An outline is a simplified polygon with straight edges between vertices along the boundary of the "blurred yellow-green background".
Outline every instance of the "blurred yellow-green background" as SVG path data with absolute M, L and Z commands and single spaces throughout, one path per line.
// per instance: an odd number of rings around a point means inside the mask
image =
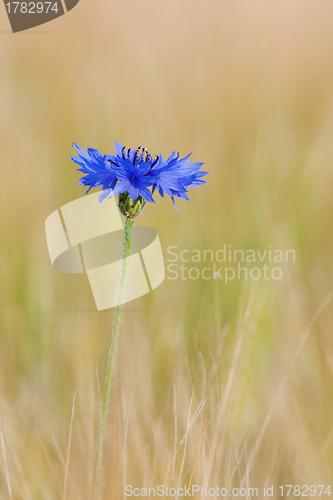
M 51 267 L 44 232 L 45 219 L 54 210 L 85 194 L 84 187 L 77 187 L 78 173 L 70 159 L 72 142 L 112 154 L 115 139 L 131 148 L 145 145 L 152 154 L 193 153 L 192 160 L 205 162 L 207 184 L 190 192 L 191 203 L 180 200 L 178 213 L 169 200 L 155 196 L 157 203 L 148 207 L 138 223 L 157 229 L 166 260 L 168 247 L 217 251 L 225 245 L 245 250 L 294 249 L 297 261 L 285 263 L 281 280 L 171 280 L 167 278 L 154 292 L 126 305 L 123 317 L 107 430 L 100 495 L 101 500 L 125 498 L 124 486 L 149 487 L 197 484 L 207 487 L 242 487 L 258 487 L 258 498 L 264 498 L 263 485 L 275 486 L 272 498 L 280 498 L 280 484 L 330 485 L 333 462 L 333 265 L 333 29 L 333 4 L 326 0 L 250 0 L 82 1 L 70 13 L 44 26 L 12 35 L 4 7 L 0 19 L 1 175 L 0 179 L 1 305 L 0 328 L 0 412 L 1 416 L 0 499 L 90 499 L 99 411 L 99 389 L 103 388 L 114 311 L 97 312 L 86 276 L 56 273 Z M 76 390 L 70 454 L 68 449 L 73 397 Z

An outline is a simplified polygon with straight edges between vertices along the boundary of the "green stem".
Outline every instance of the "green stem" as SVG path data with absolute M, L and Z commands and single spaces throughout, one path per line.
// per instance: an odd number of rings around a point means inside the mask
M 95 461 L 94 475 L 93 492 L 92 499 L 96 499 L 98 490 L 100 469 L 102 457 L 102 453 L 105 430 L 111 384 L 116 350 L 121 321 L 121 316 L 125 297 L 129 265 L 129 259 L 131 251 L 131 246 L 133 231 L 134 221 L 126 217 L 124 234 L 123 247 L 122 263 L 120 283 L 118 303 L 114 324 L 112 341 L 109 353 L 107 372 L 105 386 L 100 423 Z

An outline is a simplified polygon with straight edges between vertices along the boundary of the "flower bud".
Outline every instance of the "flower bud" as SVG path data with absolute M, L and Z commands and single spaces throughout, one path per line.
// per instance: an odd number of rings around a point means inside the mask
M 120 211 L 126 218 L 133 219 L 142 213 L 144 208 L 146 204 L 146 200 L 144 200 L 140 195 L 134 202 L 131 198 L 127 192 L 119 194 L 118 206 Z

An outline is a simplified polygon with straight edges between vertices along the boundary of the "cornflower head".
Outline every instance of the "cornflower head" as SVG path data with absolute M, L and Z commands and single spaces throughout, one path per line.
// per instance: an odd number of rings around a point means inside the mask
M 200 178 L 209 173 L 199 170 L 204 163 L 195 163 L 191 164 L 188 156 L 181 158 L 173 152 L 165 162 L 162 155 L 152 157 L 144 146 L 136 149 L 126 149 L 119 142 L 115 142 L 115 155 L 103 155 L 95 149 L 88 148 L 86 152 L 74 143 L 73 147 L 77 150 L 78 156 L 70 158 L 79 165 L 78 170 L 85 174 L 79 181 L 79 185 L 88 186 L 87 194 L 92 188 L 101 187 L 100 202 L 109 197 L 119 195 L 118 205 L 121 212 L 126 218 L 133 219 L 142 212 L 147 202 L 155 203 L 152 195 L 157 188 L 160 195 L 169 194 L 177 210 L 174 198 L 177 197 L 182 199 L 189 200 L 187 193 L 189 188 L 198 187 L 206 182 Z

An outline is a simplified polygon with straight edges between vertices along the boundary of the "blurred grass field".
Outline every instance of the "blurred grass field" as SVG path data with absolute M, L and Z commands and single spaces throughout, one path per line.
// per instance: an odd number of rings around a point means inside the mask
M 156 197 L 157 203 L 148 207 L 138 223 L 157 228 L 164 253 L 171 244 L 181 249 L 217 250 L 225 244 L 238 249 L 295 249 L 296 262 L 283 266 L 283 279 L 224 283 L 218 280 L 167 280 L 152 293 L 127 305 L 123 317 L 107 431 L 100 499 L 124 499 L 124 484 L 140 487 L 189 485 L 258 487 L 262 499 L 262 485 L 273 485 L 276 500 L 281 484 L 330 484 L 333 461 L 333 300 L 330 295 L 333 285 L 333 33 L 332 28 L 333 6 L 329 1 L 193 1 L 82 2 L 66 16 L 32 31 L 10 35 L 4 8 L 1 12 L 0 90 L 1 126 L 0 238 L 1 244 L 0 390 L 1 438 L 0 463 L 0 499 L 90 499 L 99 411 L 99 388 L 103 386 L 114 311 L 96 312 L 86 276 L 58 274 L 51 268 L 43 226 L 49 213 L 84 194 L 74 165 L 69 159 L 72 141 L 112 153 L 115 139 L 130 147 L 146 146 L 151 154 L 194 151 L 192 160 L 205 162 L 207 185 L 190 193 L 191 203 L 179 201 L 177 213 L 169 200 Z M 66 495 L 64 485 L 73 397 L 76 392 Z

